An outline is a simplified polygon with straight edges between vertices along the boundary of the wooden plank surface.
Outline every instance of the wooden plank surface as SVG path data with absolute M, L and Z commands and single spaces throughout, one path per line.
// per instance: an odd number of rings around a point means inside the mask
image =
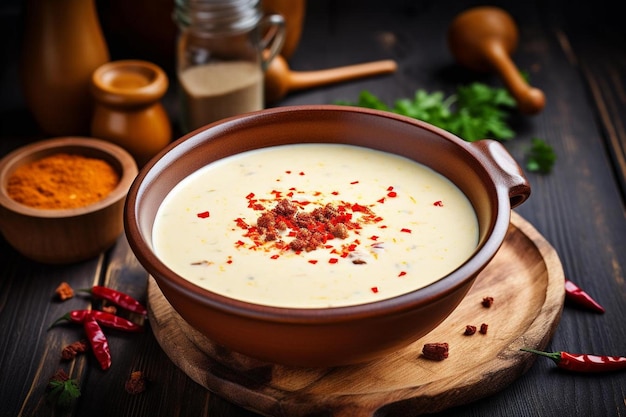
M 548 349 L 603 354 L 626 354 L 626 273 L 626 236 L 624 176 L 626 39 L 623 16 L 616 8 L 619 2 L 599 0 L 592 3 L 555 0 L 528 2 L 497 0 L 492 3 L 511 11 L 520 28 L 520 42 L 514 57 L 520 68 L 529 72 L 533 84 L 543 89 L 548 100 L 544 112 L 534 117 L 513 116 L 511 122 L 518 136 L 505 145 L 520 162 L 532 137 L 542 137 L 554 147 L 559 159 L 551 175 L 528 174 L 534 193 L 517 211 L 544 236 L 560 256 L 566 276 L 583 287 L 608 309 L 604 315 L 593 314 L 567 303 Z M 160 347 L 150 329 L 142 335 L 110 335 L 115 366 L 104 374 L 89 355 L 70 363 L 60 363 L 58 355 L 63 344 L 81 337 L 81 330 L 72 326 L 46 331 L 49 324 L 69 309 L 89 306 L 89 299 L 78 298 L 62 304 L 54 300 L 54 288 L 64 279 L 79 289 L 97 281 L 120 286 L 145 301 L 146 275 L 136 263 L 123 237 L 114 249 L 91 261 L 63 267 L 51 267 L 24 260 L 0 238 L 0 416 L 60 416 L 43 401 L 46 380 L 60 366 L 81 382 L 82 397 L 65 415 L 82 416 L 258 416 L 209 392 L 178 369 Z M 497 86 L 496 76 L 470 73 L 454 65 L 444 43 L 446 27 L 457 12 L 482 2 L 458 0 L 424 1 L 400 0 L 310 0 L 301 42 L 289 65 L 296 70 L 311 70 L 388 58 L 396 59 L 400 65 L 396 74 L 292 94 L 277 105 L 330 103 L 337 99 L 354 100 L 362 89 L 369 89 L 388 102 L 412 95 L 417 88 L 453 92 L 457 85 L 479 80 Z M 438 415 L 455 417 L 498 416 L 580 415 L 598 417 L 626 415 L 624 374 L 580 375 L 557 371 L 549 360 L 537 360 L 527 373 L 497 393 L 467 405 L 451 408 Z M 0 57 L 0 155 L 42 137 L 20 97 L 18 64 L 22 0 L 9 0 L 0 6 Z M 131 370 L 144 370 L 150 381 L 147 392 L 132 397 L 122 387 Z M 164 102 L 173 120 L 178 109 L 174 82 Z M 117 45 L 110 45 L 114 58 L 127 58 Z

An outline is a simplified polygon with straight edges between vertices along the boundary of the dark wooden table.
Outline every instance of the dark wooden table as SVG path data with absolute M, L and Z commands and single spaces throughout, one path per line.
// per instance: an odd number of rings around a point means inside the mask
M 566 276 L 584 288 L 607 308 L 602 316 L 566 304 L 549 349 L 626 356 L 626 224 L 625 220 L 626 168 L 626 39 L 623 19 L 611 0 L 573 3 L 561 0 L 537 1 L 497 1 L 492 4 L 506 8 L 518 22 L 521 38 L 514 58 L 520 69 L 529 73 L 533 84 L 544 90 L 548 102 L 543 112 L 535 116 L 513 115 L 511 122 L 518 135 L 505 145 L 520 162 L 533 137 L 543 138 L 556 149 L 558 160 L 552 174 L 528 174 L 534 193 L 518 210 L 554 246 L 561 258 Z M 52 321 L 71 309 L 89 307 L 89 298 L 77 297 L 62 304 L 54 299 L 54 290 L 62 280 L 79 289 L 97 283 L 113 286 L 146 301 L 146 277 L 122 235 L 115 247 L 95 259 L 68 266 L 47 266 L 24 259 L 0 238 L 0 416 L 58 416 L 43 399 L 47 380 L 61 367 L 80 382 L 82 395 L 67 415 L 80 416 L 251 416 L 256 415 L 208 392 L 185 375 L 166 356 L 150 331 L 138 335 L 112 334 L 109 339 L 114 363 L 110 371 L 100 371 L 91 355 L 84 355 L 72 362 L 60 362 L 61 347 L 82 337 L 80 327 L 46 330 Z M 389 103 L 398 98 L 412 96 L 416 89 L 452 93 L 457 85 L 477 81 L 500 86 L 498 77 L 472 73 L 456 66 L 445 44 L 446 27 L 456 14 L 477 2 L 457 0 L 400 1 L 310 0 L 300 46 L 290 61 L 293 70 L 311 70 L 387 58 L 398 61 L 398 73 L 294 94 L 277 105 L 333 103 L 336 99 L 355 100 L 361 90 L 367 89 Z M 495 395 L 440 413 L 449 416 L 626 416 L 626 372 L 597 375 L 574 374 L 556 370 L 552 362 L 540 358 L 528 372 Z M 23 144 L 42 138 L 25 106 L 17 84 L 21 2 L 16 0 L 1 7 L 0 156 Z M 148 391 L 134 396 L 125 392 L 124 384 L 132 370 L 142 370 L 149 379 Z M 164 102 L 174 120 L 177 105 L 173 89 Z M 128 54 L 112 47 L 113 59 Z

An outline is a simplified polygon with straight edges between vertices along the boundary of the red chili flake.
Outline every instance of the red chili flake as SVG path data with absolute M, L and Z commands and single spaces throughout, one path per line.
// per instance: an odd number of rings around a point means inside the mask
M 375 235 L 373 235 L 368 239 L 376 241 L 377 240 L 379 239 L 379 236 Z
M 203 212 L 197 213 L 197 217 L 200 218 L 208 218 L 210 215 L 209 211 L 205 211 Z
M 388 197 L 393 198 L 397 197 L 397 193 L 394 191 L 390 191 L 387 195 Z
M 140 394 L 145 391 L 146 387 L 146 379 L 142 371 L 135 371 L 131 373 L 129 379 L 125 383 L 125 391 L 132 395 Z
M 231 264 L 233 263 L 233 259 L 229 256 L 229 257 L 226 262 L 227 264 Z
M 318 261 L 316 260 L 309 260 L 308 262 L 312 264 L 317 264 Z
M 475 334 L 476 330 L 476 326 L 470 325 L 466 325 L 466 326 L 465 330 L 463 334 L 468 336 L 471 335 Z
M 330 258 L 328 262 L 331 264 L 336 264 L 338 262 L 338 258 Z
M 253 193 L 249 193 L 245 198 L 249 200 L 254 198 L 255 194 Z
M 235 245 L 238 246 L 243 246 L 246 244 L 243 241 L 239 240 L 235 242 Z
M 265 208 L 262 204 L 251 201 L 248 207 L 254 210 L 259 211 L 264 210 Z
M 391 191 L 395 188 L 393 186 L 389 186 L 387 189 L 387 191 Z
M 440 361 L 449 357 L 449 347 L 448 343 L 428 343 L 423 346 L 422 353 L 424 357 L 431 360 Z
M 494 298 L 492 297 L 484 297 L 481 302 L 482 306 L 486 308 L 490 308 L 492 305 L 494 301 Z
M 401 271 L 398 275 L 398 277 L 401 277 L 406 275 L 408 273 L 405 271 Z
M 480 327 L 479 333 L 480 332 L 482 334 L 487 334 L 488 325 L 486 323 L 482 323 Z
M 376 201 L 379 203 L 383 204 L 385 202 L 385 198 L 384 197 L 378 200 Z
M 288 171 L 284 171 L 286 172 L 284 173 L 291 174 L 292 171 L 291 170 L 287 170 Z
M 443 207 L 443 202 L 439 200 L 439 201 L 434 202 L 433 205 L 439 207 Z
M 366 212 L 370 211 L 367 209 L 367 207 L 357 204 L 353 204 L 351 207 L 351 208 L 353 212 Z
M 299 174 L 300 176 L 304 176 L 306 174 L 304 172 L 300 172 Z
M 335 195 L 339 195 L 339 192 L 338 191 L 335 191 L 331 192 L 331 194 L 337 196 Z
M 66 282 L 60 282 L 62 283 L 56 288 L 55 293 L 61 301 L 64 301 L 73 297 L 74 295 L 74 291 L 72 287 Z
M 374 293 L 378 293 L 379 291 L 378 287 L 371 287 L 371 291 Z
M 351 185 L 357 184 L 360 182 L 357 180 L 355 181 L 350 182 Z
M 64 347 L 62 351 L 61 356 L 63 360 L 70 360 L 76 357 L 78 354 L 86 352 L 89 348 L 89 343 L 85 340 L 81 340 L 72 343 Z
M 405 228 L 403 228 L 399 231 L 406 233 L 411 233 L 411 229 Z
M 274 255 L 273 255 L 269 258 L 274 259 L 278 259 L 279 257 L 280 256 L 276 254 Z

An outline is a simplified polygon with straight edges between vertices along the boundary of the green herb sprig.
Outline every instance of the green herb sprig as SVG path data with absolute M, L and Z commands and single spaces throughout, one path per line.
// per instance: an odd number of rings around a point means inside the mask
M 532 138 L 532 144 L 526 155 L 526 168 L 530 171 L 545 174 L 551 172 L 557 158 L 553 148 L 542 139 L 538 138 Z
M 69 408 L 75 399 L 81 395 L 80 389 L 78 383 L 75 379 L 70 379 L 68 375 L 62 370 L 58 370 L 48 383 L 47 388 L 46 399 L 54 405 L 60 408 Z
M 495 88 L 479 82 L 475 82 L 468 85 L 458 87 L 456 93 L 446 97 L 442 91 L 430 92 L 421 89 L 417 90 L 413 98 L 404 98 L 396 100 L 393 106 L 389 106 L 372 93 L 366 90 L 361 92 L 356 102 L 342 101 L 335 101 L 336 104 L 349 105 L 387 111 L 421 120 L 453 133 L 466 141 L 471 142 L 486 138 L 504 141 L 514 138 L 515 133 L 509 125 L 507 121 L 511 111 L 516 107 L 516 101 L 505 88 Z M 555 151 L 544 141 L 536 142 L 541 139 L 535 139 L 527 157 L 527 167 L 529 171 L 544 173 L 549 173 L 556 159 Z

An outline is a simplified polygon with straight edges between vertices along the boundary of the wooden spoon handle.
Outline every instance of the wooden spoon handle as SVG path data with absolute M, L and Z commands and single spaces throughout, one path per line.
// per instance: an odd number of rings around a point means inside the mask
M 316 87 L 369 76 L 380 75 L 394 72 L 397 68 L 397 63 L 392 60 L 383 60 L 366 63 L 346 66 L 322 70 L 310 71 L 291 71 L 288 81 L 288 90 L 298 90 Z
M 503 80 L 503 82 L 511 94 L 517 101 L 519 111 L 525 114 L 535 114 L 540 112 L 545 106 L 545 98 L 544 94 L 540 89 L 529 86 L 503 47 L 498 42 L 490 42 L 485 47 L 485 51 L 486 57 L 490 62 L 493 67 Z

